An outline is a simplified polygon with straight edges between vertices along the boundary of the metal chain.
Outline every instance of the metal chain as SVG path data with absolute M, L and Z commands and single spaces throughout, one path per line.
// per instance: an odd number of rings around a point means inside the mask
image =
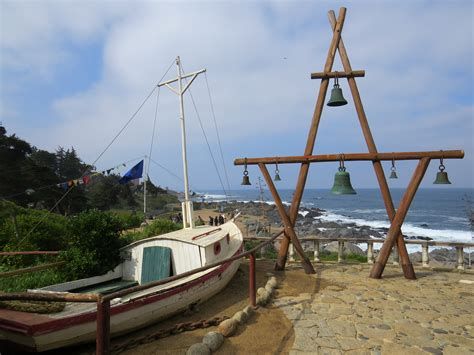
M 152 342 L 156 340 L 187 331 L 191 331 L 197 329 L 220 325 L 219 324 L 223 321 L 230 318 L 227 316 L 223 316 L 221 317 L 216 317 L 206 320 L 201 320 L 193 322 L 178 323 L 171 327 L 170 328 L 162 329 L 154 333 L 135 338 L 130 340 L 125 343 L 114 346 L 111 348 L 111 352 L 115 353 L 119 353 L 126 350 L 132 349 L 140 345 Z

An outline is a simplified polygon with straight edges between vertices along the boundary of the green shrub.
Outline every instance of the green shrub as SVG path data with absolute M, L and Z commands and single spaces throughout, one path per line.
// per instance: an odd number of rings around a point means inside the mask
M 140 227 L 141 224 L 144 220 L 144 214 L 140 212 L 140 213 L 133 211 L 134 212 L 124 211 L 113 211 L 113 212 L 119 219 L 122 225 L 122 229 L 125 230 Z
M 182 228 L 181 224 L 178 224 L 166 219 L 159 219 L 155 220 L 150 224 L 145 227 L 144 226 L 143 232 L 146 237 L 150 237 L 167 233 L 178 230 Z
M 76 216 L 71 218 L 69 222 L 69 235 L 70 247 L 62 254 L 62 258 L 68 262 L 63 270 L 67 278 L 71 278 L 75 279 L 89 277 L 103 274 L 113 269 L 121 261 L 119 248 L 121 247 L 120 235 L 121 225 L 119 218 L 111 213 L 92 210 L 91 211 L 83 212 Z

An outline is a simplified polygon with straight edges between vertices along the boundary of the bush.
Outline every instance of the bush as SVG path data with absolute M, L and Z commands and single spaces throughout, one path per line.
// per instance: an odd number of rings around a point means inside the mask
M 67 235 L 67 218 L 61 215 L 50 213 L 46 211 L 27 209 L 17 206 L 10 202 L 0 202 L 0 249 L 5 251 L 52 250 L 63 250 L 68 246 Z M 40 256 L 26 255 L 24 256 L 18 256 L 2 258 L 1 264 L 17 267 L 25 267 L 51 260 L 46 256 Z
M 134 211 L 133 212 L 125 211 L 113 211 L 113 212 L 121 222 L 123 231 L 124 230 L 140 227 L 141 223 L 143 222 L 145 218 L 143 213 L 138 213 Z
M 123 246 L 142 239 L 163 234 L 178 230 L 182 228 L 182 225 L 173 222 L 167 219 L 157 219 L 150 224 L 144 227 L 142 231 L 129 231 L 122 235 L 121 239 L 121 243 Z
M 89 277 L 103 274 L 115 268 L 121 261 L 119 250 L 121 246 L 120 236 L 121 224 L 120 220 L 114 214 L 95 210 L 83 212 L 77 216 L 70 219 L 69 226 L 69 240 L 71 244 L 67 251 L 62 254 L 62 258 L 68 262 L 63 270 L 68 279 L 73 279 Z
M 55 268 L 50 268 L 52 269 L 43 270 L 32 273 L 13 276 L 0 279 L 0 289 L 4 292 L 20 292 L 28 290 L 26 289 L 31 289 L 44 287 L 49 285 L 68 281 L 65 276 Z

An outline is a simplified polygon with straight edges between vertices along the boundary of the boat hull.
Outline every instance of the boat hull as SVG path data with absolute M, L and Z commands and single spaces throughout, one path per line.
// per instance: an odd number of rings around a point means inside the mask
M 240 259 L 214 268 L 194 279 L 153 295 L 140 298 L 124 304 L 120 303 L 111 306 L 110 328 L 112 337 L 132 331 L 146 326 L 185 310 L 191 305 L 205 301 L 223 289 L 233 277 L 240 264 Z M 3 340 L 17 344 L 24 348 L 40 352 L 57 348 L 94 341 L 96 334 L 96 311 L 55 320 L 50 322 L 46 321 L 30 327 L 18 327 L 16 330 L 14 325 L 0 324 L 2 329 L 0 333 Z M 43 315 L 39 315 L 43 319 L 47 317 Z M 18 312 L 8 311 L 14 313 Z

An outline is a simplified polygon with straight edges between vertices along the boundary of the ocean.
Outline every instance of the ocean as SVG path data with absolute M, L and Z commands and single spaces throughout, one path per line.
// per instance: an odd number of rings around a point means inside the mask
M 402 228 L 403 233 L 408 236 L 417 236 L 428 237 L 438 241 L 449 241 L 474 242 L 474 234 L 470 220 L 471 215 L 474 189 L 464 188 L 433 188 L 429 189 L 419 189 L 411 205 Z M 379 189 L 357 189 L 357 195 L 332 195 L 329 190 L 319 189 L 306 189 L 302 198 L 301 208 L 319 208 L 326 211 L 321 219 L 327 221 L 333 221 L 343 223 L 354 223 L 360 226 L 369 226 L 375 228 L 389 228 L 389 222 Z M 247 189 L 235 190 L 230 191 L 228 200 L 247 201 L 260 201 L 259 190 L 252 186 Z M 220 191 L 200 191 L 206 201 L 225 201 L 225 195 Z M 292 189 L 279 189 L 280 196 L 283 202 L 290 205 L 293 193 Z M 395 207 L 397 207 L 403 195 L 405 189 L 390 189 Z M 264 202 L 273 203 L 272 196 L 268 190 L 263 190 Z

